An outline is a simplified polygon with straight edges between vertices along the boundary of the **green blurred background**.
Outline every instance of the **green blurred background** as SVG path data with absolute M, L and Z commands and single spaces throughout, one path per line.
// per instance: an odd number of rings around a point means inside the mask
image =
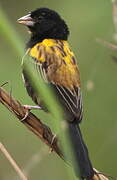
M 103 172 L 117 177 L 117 171 L 116 167 L 117 161 L 117 93 L 117 64 L 112 60 L 111 55 L 116 55 L 112 51 L 104 47 L 100 44 L 96 42 L 96 38 L 100 38 L 109 41 L 113 41 L 114 26 L 112 16 L 112 4 L 110 0 L 90 0 L 86 1 L 80 0 L 61 0 L 57 1 L 53 0 L 40 0 L 36 1 L 24 0 L 17 1 L 13 0 L 1 0 L 0 4 L 5 12 L 16 31 L 24 44 L 24 46 L 29 36 L 26 28 L 16 23 L 16 20 L 20 17 L 27 14 L 29 11 L 39 7 L 49 7 L 59 12 L 65 19 L 71 31 L 69 41 L 78 61 L 81 73 L 84 110 L 84 120 L 81 126 L 86 143 L 87 143 L 92 161 L 95 168 Z M 29 179 L 32 180 L 64 180 L 68 179 L 68 175 L 65 163 L 53 153 L 49 154 L 48 147 L 38 140 L 39 139 L 29 131 L 9 112 L 0 104 L 0 140 L 6 147 L 21 167 L 25 169 L 28 169 L 27 165 L 33 155 L 38 153 L 38 156 L 41 160 L 33 167 L 29 173 Z M 21 59 L 14 49 L 12 47 L 8 39 L 3 34 L 0 28 L 0 84 L 10 80 L 10 85 L 6 86 L 6 89 L 10 91 L 10 86 L 12 86 L 12 94 L 24 104 L 33 104 L 31 100 L 26 93 L 21 76 Z M 0 180 L 19 179 L 16 173 L 4 156 L 0 152 Z M 51 120 L 41 112 L 36 112 L 38 116 L 42 117 L 45 123 Z M 24 49 L 23 45 L 22 49 Z

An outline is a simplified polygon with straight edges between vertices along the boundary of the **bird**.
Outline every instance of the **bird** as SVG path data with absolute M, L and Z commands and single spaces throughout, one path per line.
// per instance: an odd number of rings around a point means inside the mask
M 70 142 L 71 140 L 74 151 L 75 160 L 79 164 L 80 174 L 81 179 L 91 179 L 95 173 L 93 169 L 92 163 L 89 157 L 88 149 L 83 139 L 82 134 L 80 128 L 80 123 L 83 118 L 83 111 L 81 87 L 80 73 L 75 55 L 74 54 L 69 45 L 68 41 L 69 33 L 70 35 L 69 29 L 65 21 L 57 12 L 46 7 L 42 7 L 37 9 L 30 12 L 25 16 L 18 19 L 18 23 L 22 24 L 28 27 L 28 31 L 30 34 L 30 38 L 26 45 L 27 52 L 29 57 L 31 57 L 32 61 L 36 63 L 37 67 L 42 79 L 47 85 L 52 87 L 56 95 L 56 100 L 59 101 L 62 108 L 64 112 L 64 116 L 66 121 L 69 128 Z M 36 93 L 31 83 L 27 73 L 25 69 L 22 70 L 23 77 L 27 91 L 29 95 L 38 107 L 40 107 L 45 111 L 47 110 L 42 99 Z

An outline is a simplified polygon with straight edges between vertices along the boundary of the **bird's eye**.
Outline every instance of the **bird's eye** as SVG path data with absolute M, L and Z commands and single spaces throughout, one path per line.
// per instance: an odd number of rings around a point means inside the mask
M 41 14 L 44 16 L 47 14 L 44 12 Z
M 43 16 L 39 16 L 38 19 L 38 20 L 42 20 L 44 17 Z

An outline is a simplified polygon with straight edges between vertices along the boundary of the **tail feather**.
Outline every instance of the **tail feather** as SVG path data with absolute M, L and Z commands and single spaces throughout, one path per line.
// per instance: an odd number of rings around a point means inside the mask
M 82 178 L 85 179 L 83 178 L 89 179 L 94 176 L 94 172 L 91 162 L 89 158 L 88 150 L 83 140 L 81 132 L 79 125 L 73 122 L 74 123 L 69 123 L 69 132 L 71 139 L 72 144 L 75 156 L 76 162 L 78 162 L 81 178 Z M 79 172 L 76 172 L 76 176 L 77 174 Z M 77 168 L 76 171 L 78 170 Z

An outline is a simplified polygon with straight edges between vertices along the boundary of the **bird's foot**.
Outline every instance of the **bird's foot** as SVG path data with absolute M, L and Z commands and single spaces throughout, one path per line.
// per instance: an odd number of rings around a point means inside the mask
M 27 105 L 23 105 L 24 108 L 28 110 L 37 109 L 43 109 L 39 106 Z
M 30 110 L 35 109 L 43 109 L 39 106 L 35 106 L 29 105 L 24 105 L 22 106 L 26 109 L 26 113 L 24 117 L 20 120 L 21 122 L 26 121 L 24 120 L 28 117 Z
M 55 134 L 52 139 L 50 148 L 49 153 L 53 152 L 53 147 L 52 147 L 55 141 L 56 141 L 56 136 L 57 138 L 56 134 Z

